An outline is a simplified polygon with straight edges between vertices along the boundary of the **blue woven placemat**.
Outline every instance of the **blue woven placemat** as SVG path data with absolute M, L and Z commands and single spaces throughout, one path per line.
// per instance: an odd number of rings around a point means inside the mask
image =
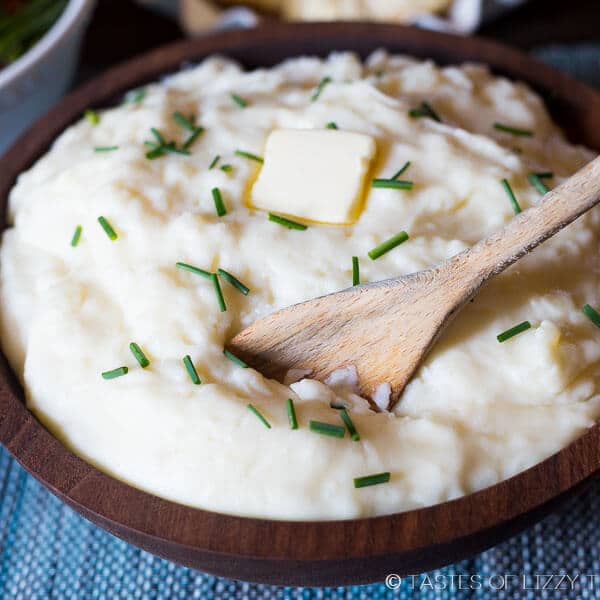
M 522 534 L 476 557 L 436 571 L 404 579 L 401 583 L 392 577 L 389 587 L 383 583 L 365 586 L 312 589 L 255 585 L 215 577 L 176 565 L 135 548 L 92 525 L 61 503 L 25 472 L 4 450 L 0 447 L 0 600 L 56 600 L 135 599 L 145 600 L 288 599 L 361 600 L 391 598 L 409 599 L 478 598 L 520 599 L 541 598 L 600 598 L 600 482 L 556 513 Z M 567 47 L 548 47 L 535 50 L 537 56 L 600 87 L 600 43 Z

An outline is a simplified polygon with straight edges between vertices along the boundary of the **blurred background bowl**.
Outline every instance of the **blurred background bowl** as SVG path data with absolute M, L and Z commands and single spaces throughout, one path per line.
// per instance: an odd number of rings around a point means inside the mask
M 70 0 L 61 16 L 40 40 L 17 60 L 0 70 L 0 154 L 34 121 L 49 109 L 62 97 L 69 87 L 73 78 L 77 64 L 82 37 L 91 15 L 96 0 Z

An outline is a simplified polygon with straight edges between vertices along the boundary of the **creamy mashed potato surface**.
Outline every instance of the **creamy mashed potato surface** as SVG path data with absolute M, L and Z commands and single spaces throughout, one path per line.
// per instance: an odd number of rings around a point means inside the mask
M 145 98 L 102 112 L 97 126 L 83 119 L 63 133 L 44 157 L 20 177 L 10 196 L 10 228 L 4 234 L 1 252 L 2 346 L 24 386 L 29 408 L 68 447 L 113 476 L 168 499 L 211 510 L 266 518 L 333 519 L 379 515 L 437 503 L 477 490 L 515 474 L 559 450 L 590 427 L 600 414 L 600 332 L 580 311 L 582 304 L 600 305 L 598 254 L 600 211 L 593 210 L 496 279 L 459 315 L 391 412 L 374 413 L 345 380 L 328 386 L 307 378 L 287 387 L 228 360 L 222 353 L 225 342 L 246 325 L 276 309 L 351 285 L 353 254 L 359 257 L 363 283 L 424 269 L 468 247 L 510 220 L 514 212 L 500 181 L 506 177 L 524 209 L 542 197 L 526 178 L 530 172 L 553 171 L 546 184 L 554 187 L 593 157 L 591 151 L 570 145 L 548 115 L 540 99 L 524 85 L 497 78 L 480 66 L 447 67 L 377 52 L 364 65 L 351 53 L 334 54 L 327 59 L 297 58 L 270 69 L 245 72 L 231 61 L 215 57 L 147 88 Z M 376 140 L 378 154 L 369 177 L 390 177 L 408 160 L 412 164 L 402 177 L 415 182 L 412 190 L 368 189 L 363 212 L 353 226 L 310 225 L 306 231 L 290 230 L 268 220 L 265 212 L 248 209 L 249 189 L 262 165 L 235 153 L 236 149 L 261 155 L 267 136 L 276 128 L 323 128 L 332 121 L 342 130 L 368 134 Z M 189 133 L 171 117 L 175 111 L 194 116 L 205 129 L 188 156 L 170 153 L 151 161 L 145 157 L 153 127 L 180 146 Z M 178 260 L 212 272 L 223 267 L 252 289 L 247 297 L 222 280 L 227 312 L 220 312 L 210 280 L 175 267 Z M 309 420 L 343 424 L 330 402 L 347 402 L 361 441 L 322 436 L 309 430 Z M 367 252 L 402 229 L 411 239 L 373 262 Z M 385 471 L 392 473 L 388 483 L 355 490 L 352 478 Z M 526 319 L 533 327 L 503 344 L 495 335 Z M 410 118 L 408 112 L 426 100 L 443 119 Z M 130 341 L 138 343 L 152 363 L 143 370 L 129 352 Z M 194 386 L 181 360 L 190 354 L 203 384 Z M 292 397 L 301 428 L 291 431 L 284 403 Z M 217 217 L 210 190 L 219 187 L 228 214 Z M 532 136 L 515 135 L 493 128 L 495 122 L 532 131 Z M 129 374 L 106 381 L 100 373 L 126 364 Z M 119 236 L 112 242 L 96 221 L 102 214 Z M 273 425 L 268 430 L 246 406 L 252 402 Z M 326 76 L 332 80 L 312 102 L 316 85 Z M 82 225 L 81 241 L 73 248 L 70 240 L 77 225 Z M 118 146 L 117 150 L 94 152 L 94 147 Z M 243 109 L 230 94 L 248 103 Z M 217 154 L 221 162 L 208 169 Z

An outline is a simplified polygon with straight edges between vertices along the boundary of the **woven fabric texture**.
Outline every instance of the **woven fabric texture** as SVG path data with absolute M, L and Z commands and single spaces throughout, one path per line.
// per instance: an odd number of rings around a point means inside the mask
M 24 471 L 4 449 L 0 448 L 0 600 L 73 600 L 134 599 L 138 600 L 321 599 L 328 600 L 482 598 L 516 599 L 545 598 L 600 598 L 600 482 L 528 531 L 473 558 L 431 573 L 405 578 L 398 586 L 398 581 L 362 586 L 318 589 L 279 587 L 243 583 L 207 575 L 163 560 L 123 542 L 91 524 L 64 505 Z M 600 44 L 579 46 L 540 48 L 534 54 L 567 70 L 595 85 L 600 86 Z

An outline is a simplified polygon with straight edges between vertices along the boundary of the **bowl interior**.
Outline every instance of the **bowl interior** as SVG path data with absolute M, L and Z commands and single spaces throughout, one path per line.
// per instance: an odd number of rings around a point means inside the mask
M 148 494 L 109 477 L 71 453 L 33 418 L 24 406 L 22 390 L 3 357 L 0 368 L 0 440 L 29 472 L 80 513 L 118 536 L 169 559 L 221 575 L 269 583 L 311 585 L 362 583 L 383 579 L 387 572 L 408 573 L 434 568 L 481 550 L 524 528 L 588 483 L 600 464 L 600 434 L 597 425 L 565 449 L 536 466 L 508 480 L 469 496 L 431 507 L 382 517 L 347 521 L 311 522 L 272 521 L 228 516 L 179 505 Z M 33 164 L 49 147 L 53 139 L 89 107 L 102 107 L 118 102 L 124 93 L 213 53 L 227 54 L 249 68 L 271 66 L 289 57 L 307 54 L 324 56 L 335 50 L 353 50 L 363 57 L 381 46 L 392 52 L 410 54 L 445 64 L 472 61 L 488 63 L 496 73 L 529 83 L 543 96 L 552 114 L 572 140 L 600 150 L 600 96 L 591 89 L 522 54 L 499 45 L 474 38 L 462 38 L 398 26 L 335 23 L 329 24 L 284 24 L 244 31 L 226 32 L 161 48 L 116 68 L 76 91 L 20 138 L 4 158 L 0 179 L 3 220 L 8 193 L 19 173 Z

